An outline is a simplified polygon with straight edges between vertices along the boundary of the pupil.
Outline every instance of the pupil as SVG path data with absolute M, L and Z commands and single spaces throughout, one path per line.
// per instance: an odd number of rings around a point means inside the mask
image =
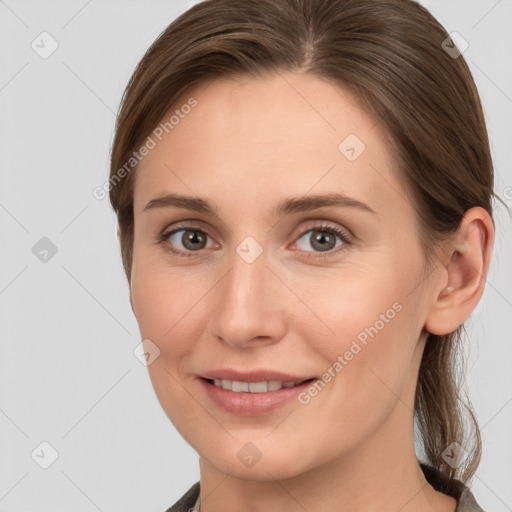
M 197 247 L 193 245 L 195 244 L 203 242 L 204 244 L 204 237 L 201 235 L 196 231 L 187 231 L 184 236 L 185 240 L 184 241 L 184 245 L 187 246 L 187 244 L 192 244 L 192 247 L 188 247 L 192 249 L 197 249 Z
M 317 242 L 319 244 L 316 248 L 320 250 L 321 251 L 326 251 L 334 247 L 329 247 L 329 242 L 333 243 L 333 238 L 331 234 L 323 232 L 317 231 L 317 235 L 313 237 L 313 241 L 312 244 L 314 247 Z

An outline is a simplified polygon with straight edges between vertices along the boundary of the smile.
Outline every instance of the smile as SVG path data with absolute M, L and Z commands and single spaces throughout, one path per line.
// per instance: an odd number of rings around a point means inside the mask
M 288 404 L 297 404 L 297 395 L 305 390 L 315 378 L 299 381 L 273 381 L 247 382 L 218 379 L 199 378 L 200 385 L 211 401 L 227 413 L 243 416 L 258 416 L 267 414 Z
M 308 381 L 313 380 L 312 378 L 305 381 L 296 382 L 292 381 L 286 381 L 288 382 L 274 380 L 258 382 L 245 382 L 220 379 L 208 379 L 210 383 L 212 383 L 216 386 L 224 389 L 236 392 L 262 393 L 280 390 L 282 388 L 291 388 Z

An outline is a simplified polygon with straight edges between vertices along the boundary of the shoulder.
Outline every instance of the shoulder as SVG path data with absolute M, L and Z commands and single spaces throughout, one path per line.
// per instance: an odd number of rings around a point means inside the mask
M 191 486 L 188 490 L 176 503 L 166 510 L 166 512 L 189 512 L 194 506 L 199 495 L 200 487 L 199 481 Z
M 455 512 L 484 512 L 484 510 L 479 506 L 469 488 L 462 482 L 456 479 L 450 479 L 446 474 L 424 461 L 419 460 L 421 468 L 424 474 L 426 479 L 432 487 L 438 491 L 456 498 L 457 502 L 457 507 Z

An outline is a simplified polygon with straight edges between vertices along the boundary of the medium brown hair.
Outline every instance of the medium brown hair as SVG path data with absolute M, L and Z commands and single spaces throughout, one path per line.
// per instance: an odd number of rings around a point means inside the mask
M 449 34 L 425 8 L 410 0 L 207 0 L 195 5 L 172 22 L 149 48 L 133 73 L 122 98 L 111 155 L 110 201 L 118 217 L 122 259 L 128 282 L 131 277 L 134 223 L 133 202 L 136 165 L 119 180 L 119 172 L 186 89 L 202 80 L 246 75 L 259 77 L 282 71 L 307 73 L 331 80 L 356 95 L 367 112 L 383 125 L 396 168 L 414 206 L 421 228 L 418 234 L 429 266 L 434 262 L 436 247 L 456 233 L 465 212 L 476 205 L 484 208 L 492 218 L 493 168 L 485 122 L 477 89 L 463 56 L 446 51 Z M 455 332 L 441 336 L 429 334 L 419 373 L 415 402 L 415 415 L 427 460 L 440 470 L 467 483 L 477 469 L 481 455 L 481 439 L 478 424 L 470 404 L 462 401 L 460 382 L 463 376 L 459 362 L 462 324 Z M 454 468 L 444 460 L 443 452 L 455 440 L 470 453 L 461 467 Z

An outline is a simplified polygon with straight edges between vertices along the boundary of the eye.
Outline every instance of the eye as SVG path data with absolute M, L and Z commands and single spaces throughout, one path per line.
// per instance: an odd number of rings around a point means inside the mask
M 215 243 L 207 245 L 209 237 L 202 229 L 194 226 L 184 225 L 170 231 L 165 231 L 157 237 L 157 242 L 161 243 L 170 251 L 183 256 L 192 256 L 194 252 L 197 252 L 212 246 L 216 246 Z
M 348 245 L 350 245 L 350 236 L 336 226 L 324 225 L 313 226 L 313 227 L 302 233 L 296 243 L 299 249 L 308 252 L 313 252 L 314 254 L 308 257 L 316 257 L 323 258 L 332 256 L 337 254 L 341 251 L 346 250 Z M 308 246 L 313 247 L 313 251 L 308 250 Z M 341 249 L 333 251 L 335 249 L 341 247 Z

